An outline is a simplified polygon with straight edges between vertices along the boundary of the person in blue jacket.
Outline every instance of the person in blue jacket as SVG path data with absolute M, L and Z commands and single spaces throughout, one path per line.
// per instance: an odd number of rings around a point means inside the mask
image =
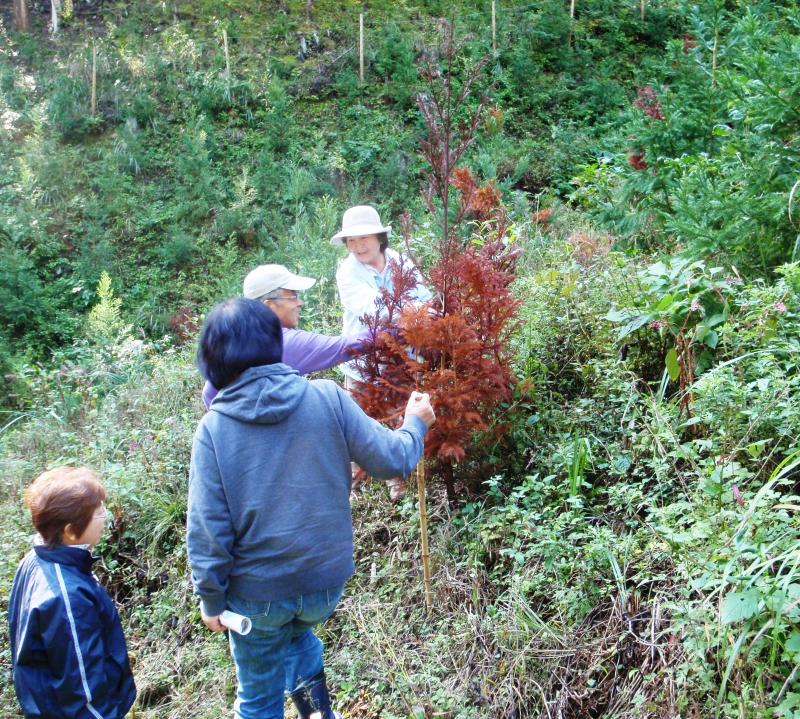
M 60 467 L 41 474 L 27 489 L 24 499 L 38 534 L 34 548 L 23 558 L 16 572 L 10 597 L 8 617 L 13 679 L 17 695 L 25 719 L 122 719 L 135 701 L 136 690 L 119 615 L 110 597 L 92 573 L 92 550 L 102 536 L 106 524 L 105 490 L 94 472 L 88 468 Z
M 332 614 L 354 569 L 352 523 L 349 500 L 352 459 L 376 477 L 408 476 L 423 452 L 423 439 L 435 416 L 428 396 L 412 392 L 401 428 L 391 431 L 366 415 L 343 389 L 330 380 L 307 380 L 282 361 L 282 336 L 279 318 L 262 303 L 239 297 L 217 306 L 207 317 L 200 336 L 198 362 L 202 375 L 221 390 L 195 431 L 190 468 L 187 522 L 187 547 L 195 593 L 200 597 L 202 621 L 214 632 L 224 631 L 220 616 L 227 609 L 252 619 L 252 629 L 246 636 L 230 632 L 229 639 L 239 682 L 233 711 L 236 719 L 283 719 L 284 693 L 288 693 L 304 719 L 318 713 L 321 719 L 335 718 L 324 676 L 323 645 L 312 629 Z

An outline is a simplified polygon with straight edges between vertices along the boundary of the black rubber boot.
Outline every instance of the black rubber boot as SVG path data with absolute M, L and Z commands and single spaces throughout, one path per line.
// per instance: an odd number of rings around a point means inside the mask
M 289 694 L 297 709 L 300 719 L 309 719 L 314 713 L 319 712 L 321 719 L 340 719 L 339 715 L 332 710 L 330 698 L 325 679 L 324 670 Z

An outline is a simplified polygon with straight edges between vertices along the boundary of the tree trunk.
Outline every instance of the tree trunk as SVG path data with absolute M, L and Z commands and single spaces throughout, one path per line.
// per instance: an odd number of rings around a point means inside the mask
M 13 5 L 13 24 L 16 31 L 23 32 L 29 32 L 30 28 L 30 24 L 27 4 L 28 0 L 14 0 Z

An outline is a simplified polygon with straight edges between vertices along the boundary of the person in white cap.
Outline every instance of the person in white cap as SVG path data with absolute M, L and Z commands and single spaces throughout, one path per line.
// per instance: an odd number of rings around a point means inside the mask
M 356 330 L 354 335 L 328 336 L 297 329 L 303 302 L 299 293 L 315 285 L 315 279 L 294 274 L 283 265 L 268 264 L 257 267 L 246 276 L 243 285 L 243 294 L 246 298 L 259 300 L 275 313 L 283 329 L 283 362 L 303 375 L 333 367 L 349 359 L 357 352 L 367 333 Z M 202 398 L 207 410 L 219 391 L 209 382 L 205 383 Z
M 393 288 L 392 266 L 401 264 L 402 258 L 399 253 L 388 247 L 391 225 L 384 226 L 376 209 L 368 205 L 359 205 L 347 209 L 343 216 L 341 229 L 329 240 L 332 245 L 344 246 L 350 253 L 339 265 L 336 274 L 338 292 L 344 309 L 343 318 L 343 336 L 352 336 L 364 333 L 368 329 L 361 321 L 361 316 L 374 314 L 383 287 L 391 292 Z M 356 383 L 365 381 L 354 363 L 350 361 L 342 365 L 342 370 L 345 375 L 345 389 L 352 390 Z M 420 275 L 415 271 L 417 282 L 409 298 L 415 302 L 427 302 L 433 297 L 423 283 Z M 395 478 L 387 481 L 392 501 L 397 501 L 406 494 L 406 482 L 401 478 Z

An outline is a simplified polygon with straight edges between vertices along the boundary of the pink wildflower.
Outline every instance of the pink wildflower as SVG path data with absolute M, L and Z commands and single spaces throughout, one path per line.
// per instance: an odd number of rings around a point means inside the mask
M 694 298 L 692 301 L 690 309 L 694 312 L 698 311 L 701 307 L 700 303 L 699 298 Z
M 781 314 L 785 313 L 787 310 L 786 304 L 780 301 L 776 301 L 773 306 L 776 311 Z
M 660 330 L 666 327 L 666 321 L 659 319 L 653 321 L 649 324 L 649 328 L 655 330 Z

